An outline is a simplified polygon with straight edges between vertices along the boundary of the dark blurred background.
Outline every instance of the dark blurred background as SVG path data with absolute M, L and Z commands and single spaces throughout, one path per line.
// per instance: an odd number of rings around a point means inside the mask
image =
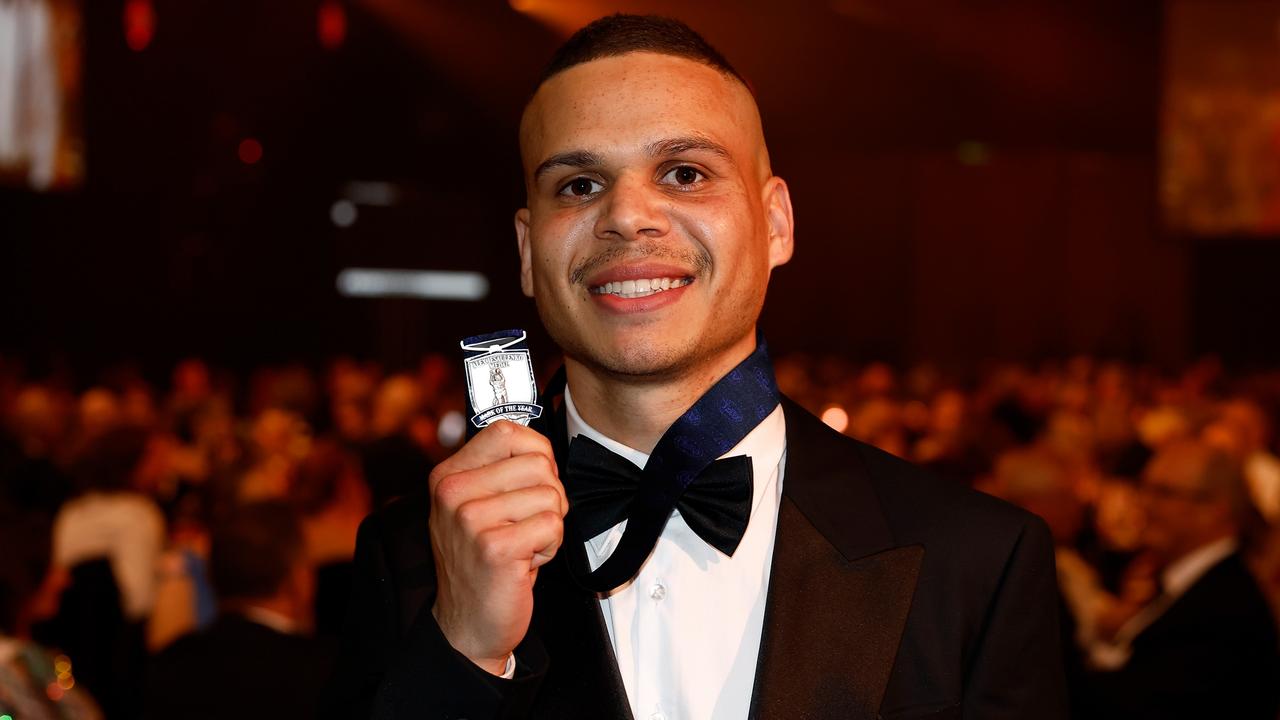
M 737 63 L 758 94 L 776 171 L 791 182 L 798 216 L 798 253 L 777 275 L 763 325 L 773 346 L 899 361 L 927 358 L 964 367 L 988 358 L 1033 359 L 1083 352 L 1172 365 L 1209 351 L 1241 364 L 1280 359 L 1278 335 L 1253 331 L 1274 320 L 1280 289 L 1269 277 L 1280 256 L 1275 216 L 1196 225 L 1160 203 L 1162 159 L 1170 156 L 1162 111 L 1182 84 L 1217 87 L 1275 78 L 1275 8 L 1272 2 L 833 1 L 700 3 L 521 0 L 404 0 L 255 2 L 183 0 L 100 0 L 76 4 L 83 71 L 73 108 L 80 175 L 55 192 L 38 193 L 14 183 L 0 193 L 2 350 L 39 360 L 55 355 L 94 368 L 129 359 L 157 368 L 191 352 L 237 368 L 265 360 L 312 360 L 342 351 L 400 364 L 491 326 L 538 326 L 532 307 L 518 292 L 511 216 L 523 195 L 515 140 L 519 111 L 542 64 L 570 28 L 612 10 L 678 14 Z M 334 287 L 338 272 L 346 266 L 478 271 L 491 290 L 480 302 L 343 298 Z M 1205 78 L 1196 40 L 1205 33 L 1203 15 L 1219 16 L 1218 55 L 1245 52 L 1233 32 L 1266 30 L 1259 57 L 1218 58 L 1219 76 Z M 1202 73 L 1175 76 L 1181 55 Z M 1267 161 L 1280 164 L 1274 138 Z

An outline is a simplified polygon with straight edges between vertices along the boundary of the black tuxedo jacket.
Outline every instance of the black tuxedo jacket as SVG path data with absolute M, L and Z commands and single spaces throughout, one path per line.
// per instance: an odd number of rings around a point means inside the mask
M 204 630 L 180 638 L 153 658 L 147 672 L 143 703 L 144 717 L 159 720 L 222 720 L 229 718 L 244 720 L 306 719 L 318 717 L 318 698 L 333 669 L 333 647 L 309 637 L 285 634 L 235 614 L 223 614 Z
M 1038 518 L 988 496 L 930 478 L 910 464 L 834 432 L 790 400 L 784 399 L 787 445 L 783 488 L 752 707 L 754 718 L 858 719 L 863 718 L 959 718 L 1053 720 L 1066 717 L 1059 639 L 1055 570 L 1049 531 Z M 629 706 L 596 598 L 572 584 L 564 563 L 587 563 L 582 543 L 567 539 L 556 558 L 539 571 L 530 633 L 516 651 L 518 669 L 513 681 L 493 677 L 450 648 L 430 614 L 435 582 L 427 525 L 427 498 L 417 495 L 366 519 L 357 543 L 357 578 L 343 651 L 327 705 L 335 717 L 420 718 L 631 718 Z
M 1276 720 L 1280 693 L 1280 663 L 1275 622 L 1265 597 L 1239 554 L 1232 554 L 1210 569 L 1163 613 L 1133 639 L 1131 659 L 1121 670 L 1094 676 L 1091 717 L 1162 720 L 1218 717 L 1236 720 Z

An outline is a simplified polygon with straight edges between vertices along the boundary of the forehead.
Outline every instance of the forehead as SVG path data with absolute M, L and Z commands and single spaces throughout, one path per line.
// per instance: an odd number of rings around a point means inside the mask
M 683 58 L 646 52 L 638 52 L 598 59 L 569 68 L 544 82 L 524 112 L 520 135 L 522 158 L 527 172 L 550 154 L 574 150 L 603 150 L 642 146 L 660 139 L 679 136 L 703 136 L 726 147 L 732 154 L 750 157 L 763 152 L 763 139 L 755 100 L 740 82 L 703 63 Z

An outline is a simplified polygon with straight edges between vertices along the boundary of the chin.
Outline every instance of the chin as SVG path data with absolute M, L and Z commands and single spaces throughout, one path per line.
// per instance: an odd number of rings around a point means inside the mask
M 693 358 L 689 348 L 678 348 L 667 345 L 640 342 L 624 348 L 613 347 L 605 348 L 584 348 L 584 352 L 577 354 L 576 358 L 611 375 L 638 379 L 643 378 L 662 378 L 677 374 L 693 364 Z

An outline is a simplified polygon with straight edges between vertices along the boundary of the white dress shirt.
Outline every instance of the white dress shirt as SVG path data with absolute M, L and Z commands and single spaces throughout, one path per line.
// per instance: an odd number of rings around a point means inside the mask
M 101 558 L 108 559 L 120 592 L 122 608 L 130 620 L 145 618 L 151 611 L 155 594 L 157 567 L 165 542 L 165 527 L 163 515 L 154 501 L 143 495 L 129 491 L 91 492 L 65 502 L 55 518 L 53 534 L 54 561 L 63 568 L 70 568 L 81 562 Z
M 761 637 L 785 458 L 785 421 L 780 405 L 724 457 L 745 454 L 751 458 L 753 475 L 752 508 L 746 532 L 732 557 L 723 554 L 698 537 L 675 511 L 635 579 L 599 599 L 600 607 L 635 720 L 742 720 L 748 716 Z M 567 389 L 564 396 L 569 436 L 584 435 L 642 468 L 649 456 L 602 435 L 582 420 Z M 622 522 L 585 543 L 592 570 L 604 562 L 617 546 L 627 523 Z

